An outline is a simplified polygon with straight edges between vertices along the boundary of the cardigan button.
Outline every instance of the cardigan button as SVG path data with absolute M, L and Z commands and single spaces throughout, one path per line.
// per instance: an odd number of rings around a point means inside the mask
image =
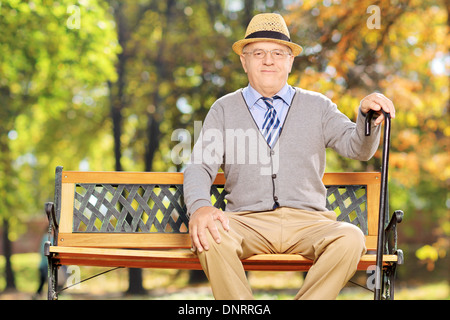
M 272 179 L 276 179 L 277 177 L 276 173 L 275 175 L 274 173 L 272 176 Z
M 278 201 L 278 197 L 277 196 L 273 196 L 275 197 L 273 198 L 276 203 Z

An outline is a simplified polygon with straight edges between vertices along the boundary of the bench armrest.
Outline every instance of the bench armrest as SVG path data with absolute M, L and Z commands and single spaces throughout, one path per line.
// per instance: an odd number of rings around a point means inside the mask
M 391 229 L 395 229 L 397 224 L 401 222 L 403 218 L 404 214 L 404 212 L 400 210 L 396 210 L 392 216 L 390 221 L 387 227 L 385 228 L 385 232 L 389 232 Z
M 404 214 L 404 212 L 400 210 L 396 210 L 392 216 L 389 223 L 385 229 L 385 236 L 387 253 L 390 254 L 395 254 L 398 252 L 397 245 L 397 224 L 401 222 L 403 218 Z
M 53 202 L 49 202 L 45 203 L 45 212 L 46 212 L 49 223 L 48 230 L 48 239 L 45 244 L 44 251 L 45 255 L 49 255 L 50 254 L 49 250 L 49 246 L 56 243 L 57 239 L 58 232 L 59 226 L 57 221 L 56 216 L 55 206 Z
M 55 207 L 53 202 L 48 202 L 46 203 L 45 204 L 45 211 L 50 224 L 54 226 L 54 228 L 58 229 L 58 225 L 56 217 Z

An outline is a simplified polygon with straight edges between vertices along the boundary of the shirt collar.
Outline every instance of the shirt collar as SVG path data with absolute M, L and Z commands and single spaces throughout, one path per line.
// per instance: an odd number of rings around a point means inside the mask
M 249 108 L 252 108 L 259 99 L 263 97 L 258 91 L 257 91 L 249 84 L 247 88 L 247 93 L 246 97 Z M 276 95 L 280 97 L 287 105 L 290 105 L 292 101 L 293 95 L 293 91 L 294 91 L 291 86 L 290 86 L 286 83 L 283 87 Z

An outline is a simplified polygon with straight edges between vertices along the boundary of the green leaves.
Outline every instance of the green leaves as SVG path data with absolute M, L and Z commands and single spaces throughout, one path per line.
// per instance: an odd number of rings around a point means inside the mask
M 80 1 L 75 6 L 79 14 L 75 17 L 68 7 L 73 6 L 73 1 L 2 1 L 0 12 L 0 131 L 1 140 L 0 167 L 5 178 L 0 183 L 0 188 L 7 191 L 8 195 L 17 201 L 7 201 L 2 196 L 0 216 L 20 212 L 16 202 L 20 199 L 31 208 L 40 208 L 44 199 L 51 197 L 51 192 L 34 186 L 51 186 L 52 174 L 57 163 L 77 168 L 80 161 L 89 154 L 95 139 L 85 139 L 96 135 L 103 131 L 107 98 L 104 88 L 106 81 L 114 81 L 116 77 L 114 64 L 118 48 L 114 24 L 102 3 L 95 1 Z M 73 19 L 78 20 L 80 28 L 68 28 L 74 25 Z M 15 139 L 5 138 L 13 129 Z M 28 197 L 20 197 L 19 194 L 28 194 Z

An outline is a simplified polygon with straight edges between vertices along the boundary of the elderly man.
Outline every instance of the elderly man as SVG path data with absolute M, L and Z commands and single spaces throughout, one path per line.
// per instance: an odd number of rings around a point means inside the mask
M 383 110 L 395 117 L 395 110 L 391 101 L 381 94 L 371 94 L 361 101 L 356 124 L 351 121 L 324 95 L 287 85 L 287 80 L 295 58 L 303 48 L 292 42 L 284 19 L 279 14 L 259 14 L 249 22 L 245 38 L 235 43 L 232 49 L 239 55 L 244 71 L 248 74 L 249 85 L 217 100 L 211 108 L 203 124 L 202 133 L 194 147 L 192 159 L 184 174 L 184 193 L 190 219 L 189 228 L 193 247 L 209 280 L 215 299 L 252 299 L 252 292 L 240 260 L 256 254 L 285 253 L 300 254 L 315 261 L 296 297 L 300 299 L 335 299 L 355 271 L 360 258 L 365 252 L 365 238 L 360 229 L 348 223 L 336 221 L 336 215 L 325 208 L 325 189 L 322 180 L 325 169 L 325 150 L 330 147 L 345 157 L 365 161 L 372 157 L 379 144 L 379 125 L 384 119 L 381 113 L 373 122 L 373 134 L 369 137 L 364 136 L 364 117 L 369 110 Z M 221 167 L 226 177 L 227 204 L 225 212 L 211 206 L 210 187 Z M 238 135 L 245 135 L 243 141 Z

